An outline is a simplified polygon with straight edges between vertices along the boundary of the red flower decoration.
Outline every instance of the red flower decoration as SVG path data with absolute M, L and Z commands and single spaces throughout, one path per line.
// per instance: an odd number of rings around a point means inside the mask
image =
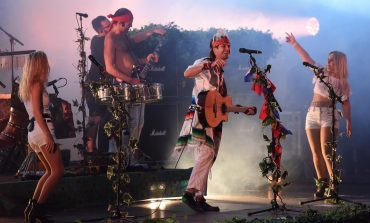
M 269 110 L 267 104 L 267 103 L 265 100 L 262 106 L 260 111 L 259 118 L 261 120 L 265 120 L 269 115 Z

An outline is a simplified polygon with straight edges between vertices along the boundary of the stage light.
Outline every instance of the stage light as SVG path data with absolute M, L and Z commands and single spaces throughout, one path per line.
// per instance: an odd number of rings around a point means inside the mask
M 148 204 L 148 208 L 152 210 L 159 208 L 161 210 L 165 210 L 168 202 L 167 200 L 163 200 L 159 201 L 152 201 Z
M 313 36 L 315 36 L 319 31 L 320 25 L 318 19 L 314 17 L 310 17 L 306 23 L 306 29 L 309 34 Z

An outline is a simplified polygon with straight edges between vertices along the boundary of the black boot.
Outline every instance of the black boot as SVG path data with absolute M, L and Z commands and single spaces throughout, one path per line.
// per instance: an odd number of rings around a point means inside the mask
M 206 200 L 203 196 L 198 196 L 200 197 L 196 197 L 195 202 L 198 208 L 199 206 L 204 211 L 208 211 L 219 212 L 220 210 L 218 206 L 212 206 L 207 203 Z
M 28 222 L 31 223 L 36 223 L 36 219 L 37 219 L 43 223 L 51 223 L 55 222 L 51 220 L 46 217 L 45 212 L 45 205 L 43 204 L 39 204 L 35 202 L 31 207 L 31 208 L 28 215 Z
M 316 191 L 314 194 L 314 197 L 317 198 L 323 198 L 325 193 L 325 189 L 327 188 L 329 184 L 328 185 L 328 180 L 325 178 L 321 178 L 323 179 L 318 179 L 316 180 L 315 178 L 317 190 Z
M 182 197 L 182 202 L 184 203 L 192 209 L 198 212 L 203 212 L 203 209 L 197 205 L 194 199 L 194 194 L 191 193 L 187 191 L 185 191 Z
M 33 206 L 33 204 L 37 202 L 35 199 L 30 199 L 28 202 L 28 204 L 25 209 L 24 212 L 24 216 L 25 222 L 29 222 L 29 220 L 28 216 L 32 206 Z

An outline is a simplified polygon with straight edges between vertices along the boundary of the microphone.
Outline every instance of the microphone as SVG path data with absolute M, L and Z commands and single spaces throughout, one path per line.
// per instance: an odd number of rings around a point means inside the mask
M 94 56 L 90 55 L 88 57 L 92 63 L 93 63 L 97 66 L 101 73 L 106 73 L 106 71 L 104 67 L 96 60 Z
M 318 71 L 319 72 L 323 72 L 325 68 L 323 67 L 321 67 L 321 68 L 311 64 L 305 61 L 303 63 L 304 66 L 309 67 L 313 69 Z
M 6 88 L 6 85 L 0 81 L 0 85 L 2 88 Z
M 64 78 L 59 78 L 57 79 L 56 79 L 47 83 L 47 87 L 48 87 L 55 84 L 57 82 L 62 79 Z
M 76 12 L 76 15 L 83 16 L 81 17 L 87 18 L 88 16 L 88 14 L 84 13 Z
M 262 54 L 262 51 L 257 50 L 253 50 L 244 48 L 239 48 L 239 52 L 241 53 L 256 54 Z

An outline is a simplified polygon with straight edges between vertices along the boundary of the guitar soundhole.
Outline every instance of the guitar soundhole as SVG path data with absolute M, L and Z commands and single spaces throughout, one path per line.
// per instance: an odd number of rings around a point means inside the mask
M 221 106 L 221 110 L 224 115 L 227 111 L 227 106 L 224 102 Z

